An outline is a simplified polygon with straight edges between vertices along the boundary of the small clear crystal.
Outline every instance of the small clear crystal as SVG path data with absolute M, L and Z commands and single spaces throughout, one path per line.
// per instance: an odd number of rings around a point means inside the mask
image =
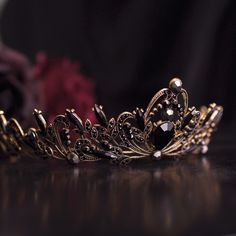
M 161 155 L 161 151 L 157 150 L 159 151 L 156 151 L 153 155 L 157 161 L 158 160 L 160 159 L 162 154 Z
M 203 145 L 201 151 L 202 154 L 206 154 L 208 150 L 208 146 L 207 145 Z

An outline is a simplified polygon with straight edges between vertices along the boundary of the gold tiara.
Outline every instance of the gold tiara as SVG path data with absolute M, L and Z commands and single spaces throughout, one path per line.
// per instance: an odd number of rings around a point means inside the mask
M 169 88 L 165 88 L 156 93 L 150 102 L 146 110 L 138 108 L 131 112 L 123 112 L 116 118 L 108 119 L 103 110 L 102 106 L 95 105 L 93 109 L 98 122 L 93 125 L 89 119 L 83 122 L 73 109 L 66 109 L 65 114 L 56 116 L 53 122 L 48 125 L 41 111 L 35 109 L 33 113 L 38 128 L 29 128 L 25 133 L 15 118 L 7 120 L 4 115 L 4 111 L 0 111 L 0 151 L 7 156 L 15 155 L 24 157 L 27 156 L 38 158 L 52 158 L 62 160 L 66 160 L 72 164 L 76 164 L 86 161 L 96 161 L 105 159 L 115 163 L 126 164 L 135 159 L 157 160 L 183 156 L 189 153 L 199 154 L 207 152 L 212 133 L 216 128 L 223 114 L 223 108 L 213 103 L 207 107 L 203 106 L 200 110 L 188 106 L 188 95 L 185 89 L 182 88 L 182 81 L 176 77 L 169 82 Z

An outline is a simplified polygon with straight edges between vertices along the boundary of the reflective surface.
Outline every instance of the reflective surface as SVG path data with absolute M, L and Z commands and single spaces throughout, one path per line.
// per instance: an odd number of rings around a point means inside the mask
M 105 164 L 87 164 L 76 168 L 60 163 L 49 163 L 45 161 L 22 160 L 0 161 L 0 235 L 70 235 L 74 234 L 87 235 L 148 235 L 220 235 L 236 233 L 236 149 L 233 144 L 233 138 L 220 132 L 218 139 L 213 140 L 209 154 L 205 157 L 190 156 L 186 159 L 181 161 L 159 162 L 123 168 Z

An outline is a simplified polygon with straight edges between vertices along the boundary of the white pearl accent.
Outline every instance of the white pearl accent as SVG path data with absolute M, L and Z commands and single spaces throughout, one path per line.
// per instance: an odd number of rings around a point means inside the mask
M 161 151 L 157 150 L 159 151 L 157 151 L 152 155 L 158 160 L 159 158 L 160 160 L 161 154 L 162 156 Z
M 173 91 L 172 92 L 176 93 L 176 94 L 180 92 L 182 88 L 182 81 L 178 78 L 174 78 L 170 81 L 169 85 L 169 89 Z
M 202 154 L 206 154 L 208 151 L 208 146 L 207 145 L 203 145 L 201 151 Z

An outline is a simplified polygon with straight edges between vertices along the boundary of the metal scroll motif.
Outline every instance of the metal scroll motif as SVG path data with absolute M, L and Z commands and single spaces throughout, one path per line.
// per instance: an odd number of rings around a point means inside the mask
M 117 119 L 113 118 L 109 120 L 106 116 L 101 106 L 95 105 L 93 109 L 97 119 L 98 123 L 94 124 L 88 119 L 83 122 L 73 109 L 67 109 L 64 115 L 58 115 L 51 124 L 47 124 L 42 112 L 35 109 L 33 114 L 38 127 L 29 129 L 25 132 L 14 118 L 7 121 L 2 110 L 0 113 L 0 147 L 1 151 L 8 155 L 34 156 L 44 158 L 50 158 L 66 160 L 70 163 L 75 164 L 86 161 L 97 161 L 103 159 L 109 160 L 114 163 L 125 164 L 129 163 L 132 159 L 150 159 L 157 160 L 164 158 L 182 156 L 188 153 L 205 153 L 208 149 L 208 145 L 212 134 L 220 120 L 223 112 L 223 107 L 212 104 L 208 107 L 202 107 L 199 111 L 194 107 L 188 107 L 188 94 L 182 87 L 182 82 L 178 79 L 174 79 L 170 81 L 169 88 L 163 89 L 156 93 L 150 102 L 146 110 L 138 108 L 131 112 L 124 112 L 119 115 Z

